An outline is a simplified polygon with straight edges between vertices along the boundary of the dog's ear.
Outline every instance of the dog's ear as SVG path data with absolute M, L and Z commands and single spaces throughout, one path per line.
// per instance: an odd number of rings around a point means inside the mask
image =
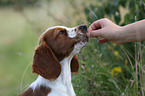
M 42 41 L 38 47 L 36 48 L 33 59 L 32 72 L 35 73 L 36 73 L 47 79 L 51 80 L 55 80 L 60 74 L 61 70 L 61 65 L 56 57 L 46 42 L 47 41 Z
M 76 55 L 75 54 L 71 61 L 71 72 L 76 73 L 78 73 L 79 68 L 79 64 L 78 59 Z

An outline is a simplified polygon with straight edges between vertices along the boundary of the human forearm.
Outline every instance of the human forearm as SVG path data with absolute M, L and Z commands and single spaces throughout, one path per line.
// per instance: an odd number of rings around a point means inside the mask
M 120 36 L 119 37 L 121 41 L 122 39 L 121 43 L 130 42 L 141 41 L 145 40 L 145 20 L 142 20 L 137 22 L 121 27 Z

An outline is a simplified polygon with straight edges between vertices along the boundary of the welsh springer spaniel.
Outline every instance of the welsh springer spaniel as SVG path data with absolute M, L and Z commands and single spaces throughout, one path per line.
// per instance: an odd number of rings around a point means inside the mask
M 19 95 L 17 96 L 76 96 L 74 90 L 72 86 L 71 79 L 71 72 L 76 73 L 78 72 L 79 66 L 78 60 L 76 55 L 75 54 L 79 52 L 88 42 L 88 38 L 86 34 L 87 30 L 87 29 L 86 25 L 81 25 L 76 27 L 70 28 L 62 26 L 57 26 L 49 28 L 41 35 L 39 41 L 39 45 L 35 50 L 34 56 L 33 59 L 32 71 L 33 73 L 37 73 L 39 75 L 37 79 L 22 93 Z

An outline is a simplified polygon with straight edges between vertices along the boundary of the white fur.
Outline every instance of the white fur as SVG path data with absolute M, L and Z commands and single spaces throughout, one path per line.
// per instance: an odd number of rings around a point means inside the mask
M 69 36 L 68 37 L 72 38 L 76 37 L 77 33 L 76 34 L 75 28 L 67 28 L 67 29 Z

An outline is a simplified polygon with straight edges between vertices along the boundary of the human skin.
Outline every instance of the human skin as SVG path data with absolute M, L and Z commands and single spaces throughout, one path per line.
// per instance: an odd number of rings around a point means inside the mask
M 108 19 L 106 18 L 102 19 L 101 19 L 94 22 L 90 25 L 88 29 L 88 34 L 86 34 L 90 37 L 96 37 L 96 38 L 100 37 L 102 38 L 97 41 L 100 43 L 105 43 L 111 41 L 117 44 L 120 44 L 124 43 L 129 42 L 144 41 L 145 39 L 145 19 L 140 21 L 138 21 L 134 23 L 129 24 L 125 26 L 121 26 L 117 25 Z

